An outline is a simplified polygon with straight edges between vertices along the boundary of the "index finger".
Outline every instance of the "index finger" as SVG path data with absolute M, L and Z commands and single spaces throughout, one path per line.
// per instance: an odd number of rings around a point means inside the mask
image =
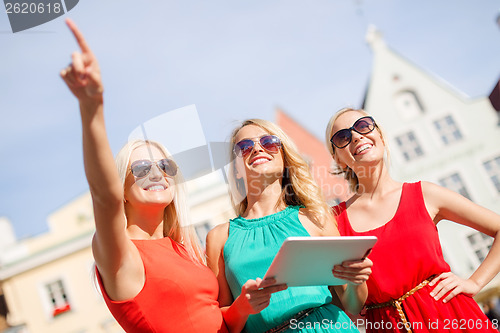
M 361 259 L 357 259 L 359 260 L 348 260 L 344 261 L 339 265 L 335 265 L 334 267 L 338 266 L 346 268 L 362 268 L 372 266 L 368 264 L 368 263 Z
M 280 285 L 275 285 L 269 286 L 261 290 L 265 291 L 265 293 L 269 293 L 270 294 L 278 292 L 284 290 L 285 290 L 289 287 L 285 284 L 278 284 Z
M 82 33 L 80 31 L 76 25 L 71 19 L 67 18 L 66 23 L 76 39 L 82 51 L 91 53 L 90 47 L 89 47 L 84 38 Z
M 276 279 L 272 277 L 273 278 L 268 278 L 264 280 L 261 280 L 261 283 L 259 284 L 259 288 L 265 288 L 272 285 L 276 284 Z

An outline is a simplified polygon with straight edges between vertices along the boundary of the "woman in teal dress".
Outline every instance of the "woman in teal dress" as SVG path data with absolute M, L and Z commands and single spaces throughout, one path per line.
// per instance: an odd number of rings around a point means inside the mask
M 359 332 L 344 311 L 332 304 L 332 295 L 327 286 L 292 287 L 274 294 L 270 297 L 257 297 L 238 307 L 240 293 L 245 290 L 245 281 L 255 279 L 265 287 L 270 282 L 261 280 L 284 240 L 291 236 L 339 236 L 338 231 L 330 210 L 310 174 L 308 165 L 302 158 L 291 141 L 279 127 L 265 120 L 252 119 L 244 122 L 233 133 L 231 140 L 233 159 L 230 178 L 233 203 L 238 217 L 213 229 L 207 236 L 207 263 L 216 275 L 220 284 L 219 298 L 220 306 L 237 305 L 233 309 L 248 317 L 244 330 L 250 332 Z M 354 314 L 359 312 L 367 297 L 366 281 L 371 273 L 371 260 L 346 262 L 333 268 L 332 275 L 349 281 L 346 285 L 333 287 L 344 308 Z

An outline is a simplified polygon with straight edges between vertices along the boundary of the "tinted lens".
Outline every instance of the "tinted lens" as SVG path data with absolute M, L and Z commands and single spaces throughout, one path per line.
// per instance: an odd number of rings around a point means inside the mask
M 132 174 L 136 177 L 140 178 L 144 177 L 150 172 L 152 164 L 152 162 L 148 160 L 139 160 L 132 163 L 131 168 Z
M 159 161 L 158 160 L 157 164 L 160 169 L 167 175 L 172 177 L 176 175 L 177 174 L 177 170 L 178 168 L 176 164 L 173 160 L 167 159 L 163 159 Z
M 273 135 L 267 135 L 260 138 L 259 141 L 260 145 L 267 151 L 274 154 L 278 152 L 281 146 L 281 142 L 279 138 Z M 254 147 L 255 142 L 249 139 L 245 139 L 237 143 L 234 150 L 236 155 L 241 154 L 242 157 L 245 157 L 251 153 Z
M 368 116 L 367 117 L 363 117 L 359 119 L 355 122 L 351 128 L 345 129 L 340 130 L 333 135 L 331 139 L 332 144 L 338 148 L 343 148 L 347 146 L 351 142 L 352 138 L 352 130 L 353 130 L 360 134 L 367 134 L 374 130 L 375 126 L 375 123 L 372 117 Z
M 334 145 L 338 148 L 342 148 L 346 146 L 350 143 L 352 136 L 351 130 L 349 129 L 342 129 L 335 133 L 331 140 Z
M 270 136 L 265 136 L 261 138 L 260 139 L 260 143 L 263 148 L 269 152 L 274 154 L 278 152 L 280 147 L 281 147 L 281 142 L 279 138 L 273 135 L 268 135 Z
M 132 173 L 135 177 L 140 178 L 147 176 L 151 170 L 152 166 L 152 162 L 149 160 L 139 160 L 131 163 L 131 169 Z M 169 159 L 163 159 L 156 162 L 157 166 L 161 170 L 167 175 L 172 177 L 176 175 L 178 167 L 174 161 Z
M 353 127 L 354 130 L 361 134 L 366 134 L 370 132 L 374 129 L 374 120 L 370 117 L 363 117 L 356 121 Z
M 235 148 L 235 154 L 238 155 L 242 154 L 240 155 L 243 157 L 247 156 L 252 150 L 254 145 L 254 143 L 252 140 L 246 139 L 236 143 Z

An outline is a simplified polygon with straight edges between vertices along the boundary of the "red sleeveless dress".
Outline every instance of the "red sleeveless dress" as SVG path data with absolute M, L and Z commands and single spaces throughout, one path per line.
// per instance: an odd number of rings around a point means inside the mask
M 342 236 L 377 236 L 378 240 L 369 257 L 373 262 L 372 273 L 367 283 L 368 291 L 366 306 L 388 302 L 393 299 L 397 299 L 431 276 L 450 271 L 450 267 L 444 260 L 436 226 L 429 215 L 425 206 L 420 182 L 403 184 L 399 206 L 393 218 L 381 227 L 365 232 L 357 232 L 353 230 L 348 219 L 345 201 L 333 208 L 338 224 L 339 231 Z M 460 293 L 445 304 L 442 300 L 436 301 L 429 295 L 433 288 L 427 285 L 402 301 L 402 306 L 412 332 L 498 332 L 473 299 Z M 366 310 L 366 332 L 407 332 L 396 308 L 391 306 Z
M 146 278 L 144 287 L 135 298 L 124 301 L 114 301 L 110 299 L 104 288 L 102 280 L 96 268 L 99 284 L 105 301 L 111 313 L 126 332 L 135 333 L 199 332 L 204 333 L 227 332 L 217 299 L 218 295 L 218 283 L 214 274 L 208 267 L 197 265 L 189 258 L 183 247 L 167 237 L 162 239 L 152 240 L 132 240 L 139 251 L 144 264 Z

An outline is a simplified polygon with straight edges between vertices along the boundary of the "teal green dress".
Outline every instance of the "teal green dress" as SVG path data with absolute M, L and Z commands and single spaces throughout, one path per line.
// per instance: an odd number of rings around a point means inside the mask
M 298 215 L 300 206 L 288 206 L 285 210 L 265 217 L 254 219 L 246 219 L 240 216 L 230 221 L 229 235 L 224 247 L 225 272 L 226 278 L 234 298 L 239 296 L 243 284 L 250 279 L 262 278 L 285 239 L 291 236 L 310 236 L 299 220 Z M 245 328 L 246 332 L 264 332 L 290 320 L 291 326 L 286 332 L 359 332 L 346 314 L 341 309 L 330 303 L 332 298 L 327 286 L 313 286 L 311 287 L 290 287 L 286 290 L 273 294 L 269 306 L 259 313 L 249 316 Z M 298 312 L 313 307 L 319 307 L 302 321 L 291 320 Z

